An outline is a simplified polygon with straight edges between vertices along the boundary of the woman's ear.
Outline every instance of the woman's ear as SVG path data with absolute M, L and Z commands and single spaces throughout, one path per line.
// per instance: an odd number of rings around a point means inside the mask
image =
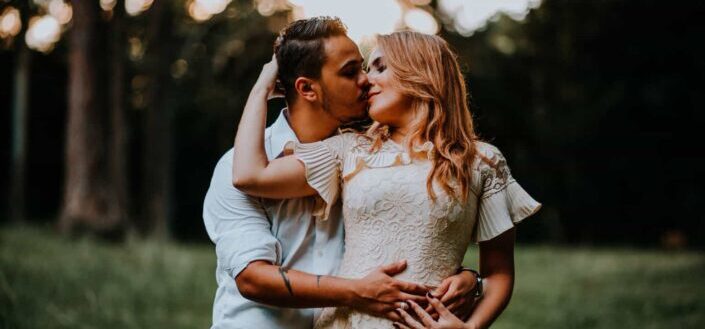
M 318 94 L 315 87 L 316 82 L 311 79 L 303 77 L 298 77 L 294 83 L 294 87 L 298 95 L 308 101 L 313 102 L 318 100 Z

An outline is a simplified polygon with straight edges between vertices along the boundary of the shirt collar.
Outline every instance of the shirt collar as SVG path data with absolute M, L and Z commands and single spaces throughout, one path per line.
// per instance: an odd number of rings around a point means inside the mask
M 268 157 L 271 159 L 277 157 L 283 150 L 286 143 L 291 141 L 295 142 L 299 142 L 299 141 L 287 119 L 288 113 L 288 107 L 281 110 L 280 114 L 274 123 L 270 127 L 270 145 Z

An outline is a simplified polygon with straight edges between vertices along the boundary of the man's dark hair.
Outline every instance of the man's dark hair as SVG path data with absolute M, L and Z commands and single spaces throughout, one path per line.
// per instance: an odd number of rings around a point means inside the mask
M 285 91 L 287 101 L 292 101 L 295 94 L 294 83 L 297 78 L 302 76 L 314 79 L 320 78 L 321 70 L 326 59 L 324 45 L 324 39 L 329 37 L 346 35 L 347 29 L 340 19 L 336 17 L 321 16 L 294 21 L 281 31 L 274 45 L 274 52 L 276 56 L 279 69 L 278 77 Z

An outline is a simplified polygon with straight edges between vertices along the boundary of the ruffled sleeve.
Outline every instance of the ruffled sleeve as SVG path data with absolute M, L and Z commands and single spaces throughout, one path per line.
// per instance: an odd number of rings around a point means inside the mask
M 340 176 L 341 168 L 341 164 L 344 159 L 345 150 L 348 145 L 351 138 L 350 134 L 341 134 L 319 142 L 309 143 L 302 143 L 290 142 L 285 145 L 285 153 L 293 153 L 305 166 L 306 179 L 309 185 L 318 192 L 318 197 L 313 214 L 317 220 L 327 220 L 330 214 L 330 210 L 337 200 L 340 194 L 341 182 Z
M 488 158 L 492 164 L 483 163 L 479 165 L 481 188 L 481 193 L 479 198 L 478 219 L 473 238 L 474 242 L 480 242 L 489 240 L 501 234 L 528 217 L 534 214 L 541 208 L 541 204 L 532 198 L 511 175 L 505 159 L 499 150 L 493 146 L 484 143 L 478 148 L 480 152 Z

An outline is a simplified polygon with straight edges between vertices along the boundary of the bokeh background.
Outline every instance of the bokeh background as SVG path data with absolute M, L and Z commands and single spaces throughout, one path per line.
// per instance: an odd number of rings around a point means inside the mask
M 705 152 L 700 137 L 705 125 L 705 2 L 694 0 L 369 0 L 347 1 L 295 0 L 0 0 L 0 249 L 0 328 L 188 328 L 209 326 L 214 287 L 215 254 L 201 221 L 202 202 L 216 161 L 230 147 L 246 97 L 263 64 L 269 60 L 276 33 L 293 19 L 321 15 L 339 16 L 349 27 L 351 36 L 367 53 L 373 34 L 405 29 L 441 35 L 457 50 L 471 93 L 470 102 L 480 135 L 504 151 L 514 176 L 544 206 L 540 213 L 519 227 L 517 254 L 517 284 L 513 300 L 494 328 L 702 328 L 705 324 L 705 262 L 705 211 Z M 477 268 L 476 248 L 470 247 L 465 264 Z M 270 120 L 284 104 L 273 102 L 270 109 Z

